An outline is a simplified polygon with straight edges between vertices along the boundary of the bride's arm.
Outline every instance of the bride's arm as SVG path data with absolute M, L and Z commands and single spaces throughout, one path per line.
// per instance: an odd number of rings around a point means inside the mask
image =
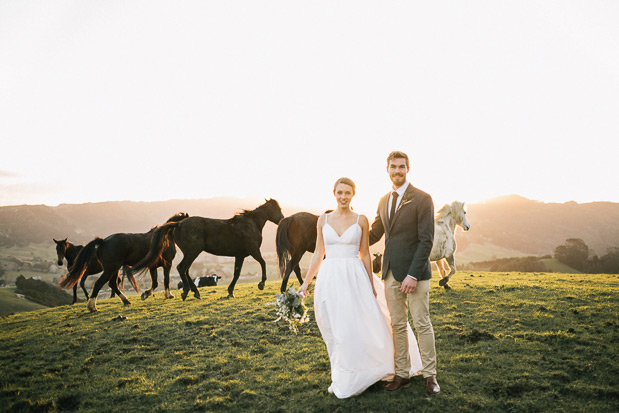
M 325 255 L 325 250 L 323 237 L 322 232 L 322 228 L 324 224 L 325 218 L 323 214 L 318 220 L 317 225 L 317 230 L 316 245 L 314 253 L 308 270 L 304 282 L 299 289 L 298 292 L 307 295 L 307 289 L 311 283 L 311 282 L 317 273 Z
M 376 294 L 373 283 L 373 278 L 371 268 L 371 257 L 369 249 L 369 223 L 367 217 L 361 215 L 359 223 L 362 229 L 362 235 L 360 245 L 360 257 L 363 263 L 370 281 L 374 294 Z

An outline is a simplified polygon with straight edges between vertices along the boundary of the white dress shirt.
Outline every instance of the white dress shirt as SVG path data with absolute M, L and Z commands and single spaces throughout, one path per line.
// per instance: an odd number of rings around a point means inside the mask
M 393 200 L 393 192 L 395 192 L 399 195 L 396 201 L 396 212 L 401 201 L 403 196 L 409 185 L 409 181 L 406 181 L 401 187 L 396 190 L 392 190 L 390 196 L 388 204 L 388 215 L 390 215 L 391 208 Z M 393 218 L 389 216 L 389 219 Z
M 409 181 L 406 181 L 403 185 L 396 190 L 392 190 L 390 196 L 388 204 L 388 214 L 390 214 L 391 208 L 393 201 L 393 192 L 394 192 L 398 193 L 398 197 L 396 200 L 396 207 L 395 211 L 397 212 L 397 209 L 399 206 L 403 196 L 409 185 Z M 418 280 L 413 276 L 407 273 L 407 276 L 416 280 Z M 390 215 L 388 219 L 391 219 Z

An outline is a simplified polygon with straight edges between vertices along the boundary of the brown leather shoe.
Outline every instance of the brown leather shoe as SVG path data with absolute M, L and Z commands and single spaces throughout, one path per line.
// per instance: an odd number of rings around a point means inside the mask
M 431 395 L 434 394 L 438 394 L 440 391 L 440 387 L 435 377 L 436 376 L 425 377 L 425 385 L 427 393 Z
M 396 375 L 393 381 L 389 383 L 385 386 L 385 390 L 390 391 L 394 391 L 407 386 L 411 383 L 409 378 L 404 378 Z

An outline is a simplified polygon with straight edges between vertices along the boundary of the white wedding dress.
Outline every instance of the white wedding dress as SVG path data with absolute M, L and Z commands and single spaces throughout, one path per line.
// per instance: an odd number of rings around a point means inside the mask
M 374 296 L 366 270 L 359 256 L 359 249 L 362 232 L 358 222 L 350 226 L 340 237 L 328 223 L 328 218 L 322 229 L 326 255 L 318 273 L 314 295 L 314 308 L 316 320 L 326 345 L 330 360 L 332 385 L 328 388 L 337 398 L 345 398 L 357 395 L 379 380 L 390 377 L 394 374 L 394 346 L 389 313 L 385 297 L 383 283 L 376 275 L 372 274 L 377 297 Z M 410 376 L 417 375 L 422 366 L 417 342 L 409 325 L 408 330 L 411 365 Z

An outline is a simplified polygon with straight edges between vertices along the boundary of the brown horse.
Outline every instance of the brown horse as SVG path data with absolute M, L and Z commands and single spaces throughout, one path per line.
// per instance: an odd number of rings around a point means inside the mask
M 233 291 L 241 272 L 243 261 L 247 256 L 251 256 L 261 265 L 262 279 L 258 286 L 262 291 L 266 280 L 266 264 L 259 250 L 262 242 L 262 231 L 267 220 L 277 224 L 283 217 L 280 206 L 276 200 L 270 199 L 252 211 L 247 210 L 227 220 L 198 217 L 191 217 L 177 223 L 169 223 L 161 226 L 153 234 L 150 250 L 144 259 L 132 267 L 134 271 L 140 271 L 160 259 L 162 252 L 167 245 L 176 243 L 183 253 L 184 257 L 177 267 L 180 276 L 183 283 L 182 299 L 185 300 L 190 289 L 194 292 L 194 296 L 199 299 L 200 293 L 189 275 L 189 269 L 196 258 L 203 251 L 214 255 L 235 257 L 234 272 L 234 277 L 228 288 L 228 298 L 234 297 Z
M 286 290 L 290 274 L 294 271 L 300 284 L 303 283 L 299 264 L 305 252 L 314 252 L 317 233 L 317 226 L 318 216 L 307 212 L 300 212 L 292 215 L 281 220 L 276 233 L 276 248 L 278 259 L 280 274 L 283 278 L 280 290 L 283 294 Z
M 58 266 L 62 266 L 65 258 L 67 262 L 67 270 L 70 270 L 78 254 L 84 246 L 82 245 L 75 245 L 67 241 L 67 237 L 66 239 L 60 241 L 53 239 L 56 244 L 57 262 Z M 90 298 L 85 287 L 85 281 L 89 275 L 96 274 L 103 270 L 98 260 L 94 256 L 93 259 L 88 263 L 86 272 L 80 280 L 79 284 L 82 289 L 87 300 Z M 123 266 L 123 272 L 120 281 L 121 289 L 124 289 L 124 281 L 126 275 L 130 280 L 132 284 L 137 287 L 137 283 L 134 278 L 132 273 L 128 267 Z M 73 287 L 73 300 L 71 304 L 77 303 L 77 283 Z M 112 290 L 110 297 L 114 297 L 116 293 Z M 139 292 L 139 288 L 135 291 Z
M 97 238 L 85 246 L 78 255 L 74 264 L 69 272 L 58 284 L 63 288 L 69 288 L 74 286 L 83 276 L 87 269 L 88 263 L 93 259 L 99 260 L 104 272 L 95 283 L 91 296 L 88 301 L 88 309 L 92 312 L 97 311 L 96 304 L 97 294 L 107 281 L 114 292 L 118 295 L 126 306 L 131 303 L 118 288 L 118 273 L 120 268 L 125 265 L 131 266 L 144 258 L 148 253 L 151 240 L 157 226 L 146 233 L 119 233 L 111 235 L 105 239 Z M 142 294 L 142 299 L 147 298 L 158 285 L 157 278 L 157 268 L 161 266 L 164 270 L 164 276 L 165 298 L 172 298 L 169 286 L 169 273 L 176 250 L 173 243 L 163 250 L 160 259 L 149 265 L 152 283 L 151 289 Z M 180 222 L 189 216 L 184 213 L 179 213 L 170 218 L 167 222 Z M 133 286 L 137 289 L 137 283 Z

